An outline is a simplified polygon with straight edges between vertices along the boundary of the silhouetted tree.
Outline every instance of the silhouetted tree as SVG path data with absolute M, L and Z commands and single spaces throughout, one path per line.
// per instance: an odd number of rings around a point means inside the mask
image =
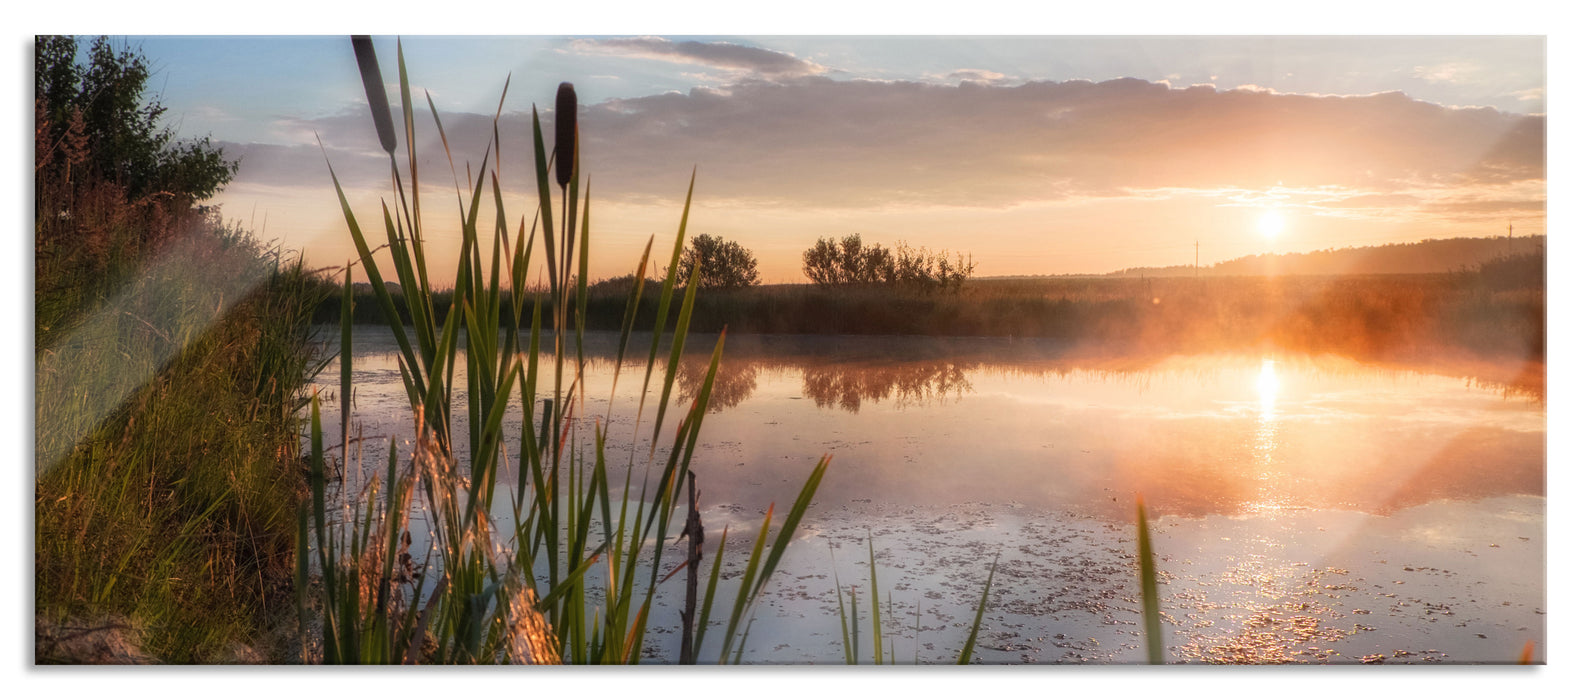
M 896 286 L 924 291 L 958 291 L 975 270 L 975 265 L 970 256 L 957 253 L 952 261 L 948 251 L 933 252 L 925 248 L 913 248 L 902 242 L 895 251 L 895 262 L 887 281 Z
M 756 258 L 746 249 L 734 241 L 728 241 L 718 236 L 703 234 L 692 238 L 678 265 L 678 280 L 689 280 L 694 267 L 698 268 L 699 286 L 704 289 L 735 289 L 749 287 L 760 283 Z
M 860 234 L 852 234 L 838 241 L 832 238 L 820 238 L 812 248 L 803 252 L 804 272 L 811 281 L 822 286 L 841 284 L 880 284 L 923 291 L 958 291 L 976 268 L 969 256 L 956 255 L 953 262 L 946 251 L 935 253 L 925 248 L 914 249 L 902 242 L 894 252 L 878 244 L 863 246 Z
M 840 240 L 820 238 L 813 248 L 804 252 L 804 273 L 815 283 L 822 285 L 863 283 L 870 284 L 886 282 L 894 266 L 894 259 L 889 250 L 878 244 L 864 247 L 860 234 L 854 233 Z

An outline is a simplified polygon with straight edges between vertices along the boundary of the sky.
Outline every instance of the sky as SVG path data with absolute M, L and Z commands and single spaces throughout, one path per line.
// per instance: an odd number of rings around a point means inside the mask
M 765 282 L 802 282 L 801 253 L 820 238 L 860 233 L 866 242 L 970 253 L 980 276 L 1108 272 L 1134 266 L 1202 264 L 1263 252 L 1290 252 L 1457 236 L 1546 234 L 1546 41 L 1539 36 L 801 36 L 609 35 L 500 37 L 407 35 L 401 39 L 417 109 L 418 167 L 428 209 L 423 222 L 436 249 L 459 245 L 459 217 L 450 204 L 486 151 L 498 108 L 507 219 L 513 229 L 531 214 L 531 109 L 552 129 L 555 88 L 564 80 L 578 88 L 583 171 L 592 185 L 593 280 L 630 272 L 650 234 L 664 247 L 673 240 L 693 167 L 698 177 L 688 233 L 721 235 L 755 252 Z M 378 229 L 381 199 L 390 200 L 388 157 L 380 150 L 348 39 L 343 36 L 125 36 L 154 63 L 152 86 L 182 136 L 207 136 L 242 163 L 236 178 L 217 199 L 226 215 L 304 254 L 314 266 L 338 264 L 355 255 L 328 176 L 333 166 L 363 226 Z M 375 44 L 392 101 L 398 103 L 395 36 L 376 35 Z M 438 110 L 457 175 L 433 126 L 426 100 Z

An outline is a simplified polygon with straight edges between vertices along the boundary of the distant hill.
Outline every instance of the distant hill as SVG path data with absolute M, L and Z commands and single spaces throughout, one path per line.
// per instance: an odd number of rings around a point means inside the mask
M 1308 275 L 1441 273 L 1476 267 L 1485 262 L 1511 254 L 1524 254 L 1543 249 L 1547 236 L 1535 235 L 1509 239 L 1505 237 L 1426 239 L 1419 242 L 1322 250 L 1302 253 L 1252 255 L 1208 265 L 1196 271 L 1189 265 L 1162 267 L 1131 268 L 1109 273 L 1103 276 L 1137 276 L 1158 277 L 1204 275 L 1228 276 L 1241 275 Z

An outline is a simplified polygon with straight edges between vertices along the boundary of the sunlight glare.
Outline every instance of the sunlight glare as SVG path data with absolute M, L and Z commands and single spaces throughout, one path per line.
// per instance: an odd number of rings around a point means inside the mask
M 1256 382 L 1256 387 L 1263 413 L 1266 417 L 1272 414 L 1280 385 L 1280 381 L 1275 369 L 1275 361 L 1270 359 L 1264 359 L 1262 365 L 1261 370 Z
M 1277 210 L 1267 210 L 1260 218 L 1257 223 L 1257 228 L 1260 233 L 1267 238 L 1273 238 L 1279 235 L 1283 231 L 1285 222 L 1282 214 Z

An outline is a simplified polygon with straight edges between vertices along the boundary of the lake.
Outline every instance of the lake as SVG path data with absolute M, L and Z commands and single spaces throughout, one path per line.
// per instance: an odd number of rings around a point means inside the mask
M 835 585 L 857 588 L 862 617 L 860 658 L 870 661 L 868 551 L 873 541 L 888 657 L 904 663 L 952 661 L 964 642 L 991 563 L 999 560 L 975 658 L 986 663 L 1133 663 L 1145 661 L 1136 571 L 1136 497 L 1146 500 L 1160 577 L 1166 652 L 1171 661 L 1257 663 L 1510 663 L 1533 641 L 1535 661 L 1545 659 L 1545 398 L 1542 384 L 1512 369 L 1379 366 L 1339 357 L 1273 354 L 1138 358 L 1093 356 L 1037 340 L 797 336 L 730 337 L 694 460 L 709 554 L 728 525 L 732 552 L 745 547 L 771 502 L 782 513 L 822 454 L 833 460 L 800 532 L 756 613 L 744 660 L 756 663 L 840 663 L 843 659 Z M 611 463 L 634 459 L 636 480 L 643 475 L 657 392 L 650 391 L 634 451 L 634 426 L 648 337 L 636 336 L 611 402 L 616 336 L 589 333 L 584 417 L 609 425 Z M 387 327 L 354 328 L 355 423 L 361 426 L 364 465 L 384 465 L 380 438 L 411 439 L 412 421 Z M 654 611 L 647 658 L 673 662 L 679 649 L 678 576 Z M 692 336 L 665 423 L 678 421 L 703 375 L 714 337 Z M 326 400 L 324 423 L 336 443 L 337 403 Z M 319 386 L 334 392 L 337 372 L 331 364 Z M 520 410 L 507 423 L 508 437 L 520 429 Z M 500 485 L 515 488 L 515 472 L 506 470 Z

